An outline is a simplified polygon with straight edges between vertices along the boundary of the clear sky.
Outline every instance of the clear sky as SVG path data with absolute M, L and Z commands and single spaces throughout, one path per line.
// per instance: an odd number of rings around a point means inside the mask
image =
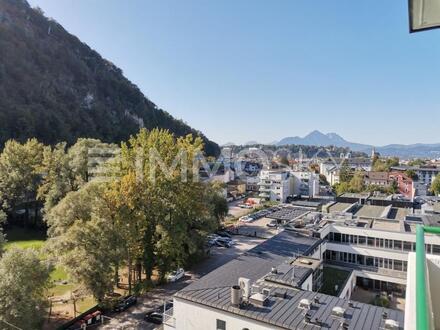
M 335 1 L 319 0 L 154 0 L 30 0 L 31 5 L 37 5 L 72 33 L 122 69 L 128 79 L 137 84 L 147 97 L 174 116 L 181 119 L 219 143 L 233 142 L 242 143 L 251 140 L 270 142 L 287 136 L 304 135 L 315 129 L 326 132 L 337 132 L 349 141 L 379 145 L 394 143 L 440 143 L 440 29 L 409 35 L 408 30 L 407 0 L 339 0 Z

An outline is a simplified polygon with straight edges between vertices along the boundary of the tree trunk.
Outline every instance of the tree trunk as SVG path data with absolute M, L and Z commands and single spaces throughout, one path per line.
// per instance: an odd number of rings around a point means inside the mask
M 128 280 L 129 294 L 131 294 L 132 290 L 132 262 L 130 258 L 128 261 Z
M 115 266 L 114 278 L 114 282 L 117 288 L 119 288 L 119 265 L 117 262 Z

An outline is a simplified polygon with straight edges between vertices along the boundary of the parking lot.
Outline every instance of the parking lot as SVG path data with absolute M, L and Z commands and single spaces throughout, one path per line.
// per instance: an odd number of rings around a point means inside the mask
M 210 257 L 206 259 L 189 271 L 186 272 L 184 278 L 174 283 L 170 283 L 154 289 L 143 296 L 139 297 L 137 305 L 130 308 L 126 311 L 115 315 L 110 323 L 100 327 L 100 329 L 153 329 L 162 327 L 144 321 L 144 317 L 147 312 L 162 305 L 165 300 L 171 300 L 174 293 L 175 293 L 208 273 L 238 256 L 244 252 L 254 247 L 265 240 L 252 237 L 240 236 L 233 236 L 234 244 L 231 248 L 226 248 L 216 247 L 212 248 Z
M 237 205 L 244 203 L 244 199 L 240 199 L 242 200 L 238 200 L 228 203 L 229 209 L 228 216 L 236 218 L 243 216 L 252 212 L 252 209 L 241 208 Z

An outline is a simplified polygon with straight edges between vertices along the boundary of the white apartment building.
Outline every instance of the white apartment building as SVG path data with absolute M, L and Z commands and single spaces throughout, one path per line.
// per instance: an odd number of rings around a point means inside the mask
M 292 195 L 293 185 L 293 181 L 291 176 L 289 172 L 284 170 L 261 170 L 259 177 L 259 197 L 267 200 L 274 201 L 285 202 L 288 196 Z
M 293 188 L 292 195 L 298 195 L 311 197 L 315 197 L 319 196 L 320 189 L 319 180 L 319 175 L 316 174 L 309 171 L 289 171 L 292 177 L 293 183 Z

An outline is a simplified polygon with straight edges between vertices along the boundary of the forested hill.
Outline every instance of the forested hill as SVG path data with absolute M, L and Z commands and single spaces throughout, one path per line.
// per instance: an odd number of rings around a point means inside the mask
M 67 31 L 54 20 L 46 18 L 40 10 L 31 8 L 25 0 L 0 0 L 0 148 L 7 139 L 15 138 L 22 141 L 34 136 L 47 145 L 61 141 L 74 142 L 80 137 L 98 138 L 106 142 L 114 142 L 119 143 L 138 131 L 142 126 L 148 129 L 156 127 L 168 129 L 179 136 L 191 133 L 202 136 L 205 141 L 205 150 L 208 155 L 216 155 L 219 151 L 218 145 L 204 137 L 202 133 L 193 129 L 180 120 L 176 120 L 167 112 L 158 108 L 154 103 L 147 99 L 137 87 L 124 77 L 122 71 Z

